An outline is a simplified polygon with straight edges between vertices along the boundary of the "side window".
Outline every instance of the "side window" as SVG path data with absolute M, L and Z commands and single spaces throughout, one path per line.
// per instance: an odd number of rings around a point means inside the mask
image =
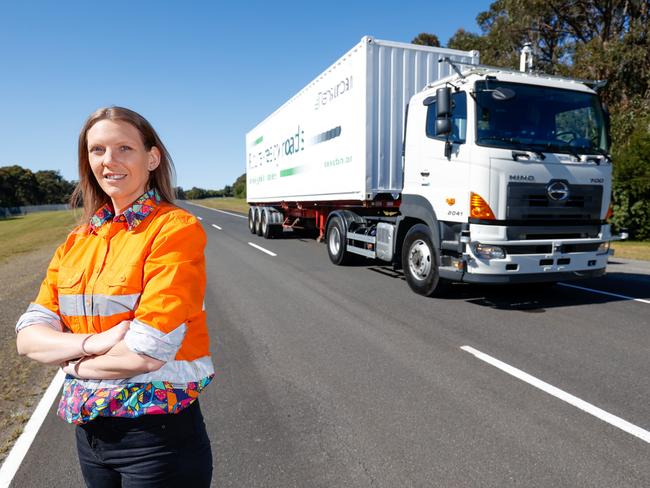
M 455 143 L 465 143 L 467 127 L 467 111 L 466 94 L 463 92 L 452 94 L 452 133 L 449 139 Z M 426 137 L 444 140 L 446 136 L 438 136 L 435 132 L 436 110 L 436 102 L 431 103 L 428 107 L 426 125 Z

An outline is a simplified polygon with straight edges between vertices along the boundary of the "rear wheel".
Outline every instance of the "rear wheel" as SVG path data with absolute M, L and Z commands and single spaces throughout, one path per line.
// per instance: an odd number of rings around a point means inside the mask
M 248 223 L 249 231 L 253 234 L 255 234 L 255 207 L 250 207 L 248 213 Z
M 428 296 L 440 295 L 444 290 L 446 283 L 439 275 L 438 262 L 439 262 L 438 251 L 433 244 L 431 234 L 429 228 L 423 224 L 415 224 L 406 234 L 402 250 L 402 264 L 407 283 L 413 291 L 421 295 Z
M 261 230 L 262 236 L 266 239 L 272 238 L 275 234 L 275 227 L 269 225 L 268 220 L 268 212 L 262 212 L 261 217 Z
M 261 208 L 256 208 L 255 217 L 255 232 L 258 236 L 262 236 L 261 217 L 263 213 Z
M 343 265 L 348 264 L 353 261 L 353 256 L 346 249 L 346 234 L 345 225 L 339 217 L 333 217 L 330 221 L 327 228 L 327 248 L 329 257 L 332 262 L 337 265 Z

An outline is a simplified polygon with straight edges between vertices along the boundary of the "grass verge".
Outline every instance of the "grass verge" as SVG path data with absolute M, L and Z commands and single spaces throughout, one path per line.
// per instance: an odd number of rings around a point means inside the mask
M 650 242 L 642 241 L 616 241 L 611 244 L 611 246 L 615 251 L 614 257 L 618 257 L 626 259 L 646 260 L 650 260 Z
M 217 209 L 236 212 L 244 214 L 247 214 L 249 207 L 245 199 L 241 198 L 225 197 L 227 198 L 211 198 L 195 200 L 187 200 L 191 203 Z
M 0 220 L 0 263 L 17 254 L 33 251 L 45 246 L 61 243 L 76 223 L 77 218 L 71 209 L 62 211 L 40 212 Z

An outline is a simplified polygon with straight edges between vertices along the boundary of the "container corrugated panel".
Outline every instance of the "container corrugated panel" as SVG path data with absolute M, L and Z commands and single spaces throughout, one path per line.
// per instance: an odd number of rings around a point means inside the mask
M 249 202 L 368 200 L 380 193 L 400 193 L 402 186 L 402 144 L 406 108 L 410 98 L 430 83 L 451 74 L 448 63 L 438 63 L 444 57 L 468 63 L 478 63 L 477 51 L 466 52 L 376 40 L 366 36 L 358 44 L 250 132 L 246 135 L 247 165 L 247 193 Z
M 454 61 L 476 64 L 479 62 L 477 51 L 467 52 L 445 49 L 426 47 L 367 38 L 367 74 L 368 100 L 376 103 L 367 103 L 367 119 L 371 128 L 368 134 L 369 144 L 370 183 L 368 191 L 370 199 L 379 193 L 400 193 L 403 184 L 402 149 L 406 109 L 411 97 L 425 88 L 428 84 L 453 74 L 449 63 L 439 62 L 446 57 Z

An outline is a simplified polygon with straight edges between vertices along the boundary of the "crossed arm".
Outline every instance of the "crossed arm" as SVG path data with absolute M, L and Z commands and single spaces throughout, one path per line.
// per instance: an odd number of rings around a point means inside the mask
M 35 324 L 19 331 L 17 338 L 18 353 L 45 364 L 60 365 L 65 372 L 79 378 L 94 379 L 114 379 L 127 378 L 159 369 L 166 363 L 149 356 L 131 351 L 123 340 L 131 322 L 124 321 L 114 327 L 104 332 L 96 334 L 74 334 L 57 331 L 46 325 Z

